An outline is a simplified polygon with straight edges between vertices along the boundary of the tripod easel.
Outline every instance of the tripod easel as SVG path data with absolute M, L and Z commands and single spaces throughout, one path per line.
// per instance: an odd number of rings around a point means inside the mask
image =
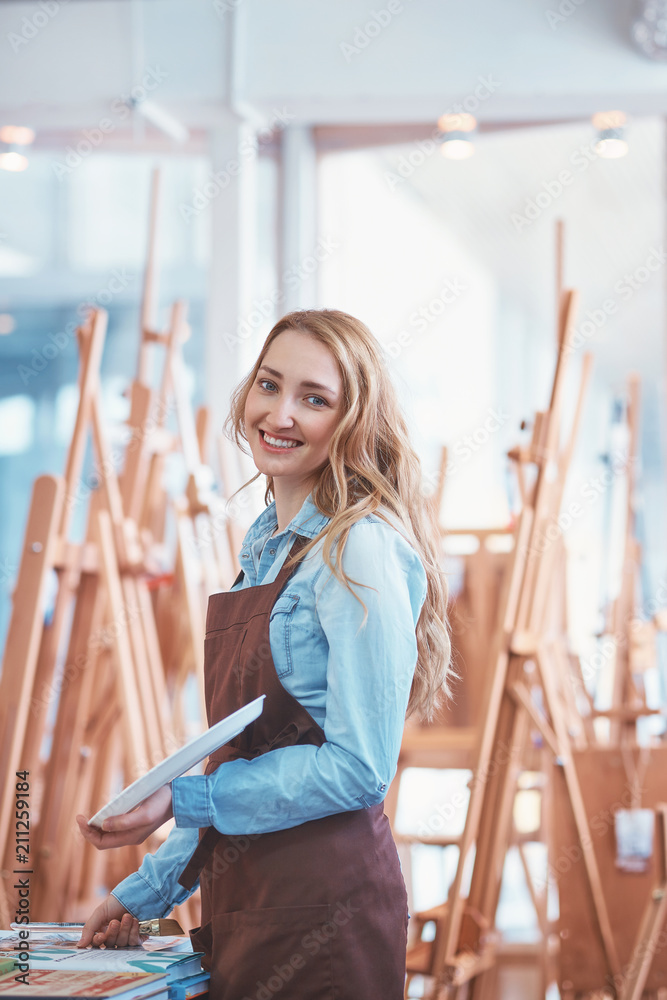
M 511 814 L 518 773 L 531 726 L 538 728 L 545 742 L 562 764 L 581 842 L 591 844 L 581 790 L 572 761 L 567 704 L 558 683 L 559 667 L 567 653 L 559 630 L 558 609 L 548 602 L 549 583 L 556 566 L 557 546 L 546 544 L 548 526 L 557 519 L 591 365 L 590 355 L 585 355 L 578 402 L 569 441 L 560 449 L 562 393 L 568 356 L 568 337 L 573 323 L 576 295 L 565 291 L 560 309 L 559 350 L 548 411 L 537 414 L 529 448 L 509 452 L 519 468 L 519 478 L 524 504 L 516 529 L 515 542 L 492 661 L 493 670 L 477 762 L 455 878 L 436 924 L 436 931 L 426 963 L 421 947 L 418 966 L 413 968 L 408 953 L 408 971 L 429 975 L 434 981 L 434 995 L 453 996 L 459 985 L 470 983 L 469 996 L 481 995 L 482 973 L 494 965 L 495 944 L 489 929 L 493 927 L 500 890 L 503 864 L 510 837 Z M 584 849 L 584 863 L 602 945 L 612 974 L 618 971 L 619 963 L 593 848 Z M 473 845 L 475 854 L 469 891 L 464 893 L 464 874 Z M 526 485 L 525 467 L 529 462 L 538 466 L 531 491 Z
M 233 580 L 235 555 L 225 549 L 234 534 L 203 457 L 207 442 L 207 412 L 192 413 L 185 386 L 181 347 L 187 330 L 185 303 L 175 303 L 166 333 L 157 331 L 153 322 L 159 175 L 154 176 L 138 377 L 132 382 L 128 440 L 123 471 L 117 474 L 100 408 L 99 375 L 107 322 L 105 310 L 93 310 L 77 333 L 81 359 L 79 405 L 64 477 L 41 477 L 35 485 L 0 684 L 0 718 L 4 739 L 0 761 L 4 774 L 28 769 L 33 790 L 30 859 L 33 869 L 31 912 L 33 919 L 78 918 L 91 909 L 93 885 L 116 882 L 138 866 L 145 849 L 126 848 L 105 856 L 82 844 L 74 818 L 78 811 L 90 816 L 108 799 L 120 777 L 125 785 L 190 737 L 181 711 L 182 689 L 193 671 L 201 687 L 205 606 L 208 594 Z M 8 783 L 0 800 L 0 843 L 7 872 L 12 871 L 14 843 L 10 835 L 13 783 Z M 164 487 L 165 462 L 172 453 L 181 453 L 188 484 L 182 496 L 169 498 Z M 88 503 L 86 535 L 81 545 L 68 539 L 72 512 L 78 502 Z M 86 490 L 81 479 L 87 442 L 91 441 L 97 469 L 95 488 Z M 53 614 L 44 621 L 43 600 L 47 578 L 53 570 L 59 576 Z M 148 351 L 164 348 L 159 385 L 151 387 Z M 168 551 L 167 525 L 171 518 L 176 522 L 174 572 L 164 572 Z M 176 914 L 184 925 L 197 922 L 197 900 L 193 897 Z M 13 911 L 10 887 L 2 885 L 0 917 L 7 924 Z M 53 747 L 46 762 L 39 757 L 46 736 Z M 52 733 L 47 720 L 55 700 L 57 709 Z M 220 532 L 211 518 L 221 515 L 227 530 Z M 166 428 L 169 415 L 175 416 L 176 433 Z M 159 840 L 155 837 L 145 845 L 153 850 Z

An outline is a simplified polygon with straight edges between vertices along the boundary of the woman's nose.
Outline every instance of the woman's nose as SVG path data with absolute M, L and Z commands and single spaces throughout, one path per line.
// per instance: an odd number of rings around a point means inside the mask
M 292 400 L 285 396 L 275 400 L 270 412 L 269 417 L 271 423 L 276 425 L 276 428 L 292 426 L 294 422 L 294 404 Z

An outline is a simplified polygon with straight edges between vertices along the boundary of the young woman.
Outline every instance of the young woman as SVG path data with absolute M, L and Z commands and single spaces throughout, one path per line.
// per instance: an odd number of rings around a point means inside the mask
M 278 993 L 316 1000 L 402 999 L 408 918 L 406 889 L 382 800 L 395 773 L 406 713 L 429 717 L 445 689 L 450 660 L 445 581 L 439 566 L 437 536 L 421 492 L 420 470 L 377 342 L 363 323 L 338 310 L 310 310 L 287 314 L 272 330 L 253 369 L 233 395 L 230 424 L 238 444 L 248 443 L 259 474 L 267 476 L 266 500 L 274 498 L 247 533 L 241 552 L 242 572 L 230 592 L 210 597 L 206 627 L 205 676 L 209 725 L 264 693 L 264 712 L 246 731 L 211 756 L 205 775 L 178 777 L 129 814 L 106 821 L 102 833 L 77 816 L 83 835 L 100 849 L 140 842 L 172 816 L 176 823 L 165 843 L 111 893 L 86 922 L 79 945 L 127 946 L 139 943 L 138 920 L 167 914 L 201 885 L 202 920 L 190 937 L 211 972 L 211 998 L 255 1000 Z

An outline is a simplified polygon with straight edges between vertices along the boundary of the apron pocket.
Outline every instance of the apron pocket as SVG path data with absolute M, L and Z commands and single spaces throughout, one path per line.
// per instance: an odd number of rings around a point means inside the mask
M 190 930 L 189 934 L 191 940 L 193 952 L 203 952 L 204 954 L 201 960 L 203 971 L 210 971 L 211 965 L 212 933 L 211 923 L 209 921 L 207 924 Z
M 213 964 L 211 996 L 234 1000 L 261 1000 L 278 995 L 307 998 L 311 1000 L 335 1000 L 330 942 L 339 929 L 333 919 L 333 906 L 322 905 L 253 909 L 214 914 L 213 919 Z

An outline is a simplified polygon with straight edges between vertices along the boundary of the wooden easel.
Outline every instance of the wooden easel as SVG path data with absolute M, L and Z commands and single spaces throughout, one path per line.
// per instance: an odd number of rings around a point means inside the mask
M 641 550 L 636 534 L 637 474 L 639 454 L 640 381 L 637 373 L 631 373 L 628 379 L 628 391 L 626 418 L 629 432 L 628 461 L 625 471 L 626 495 L 624 552 L 620 591 L 609 610 L 607 629 L 612 634 L 624 634 L 627 641 L 618 645 L 614 666 L 613 691 L 610 718 L 610 743 L 635 743 L 636 714 L 648 714 L 644 688 L 639 688 L 635 680 L 654 662 L 655 625 L 648 621 L 641 630 L 641 643 L 635 631 L 636 610 L 641 604 L 639 581 Z
M 207 439 L 207 413 L 202 409 L 195 420 L 185 393 L 181 349 L 186 323 L 184 302 L 175 303 L 167 333 L 158 333 L 152 320 L 156 286 L 155 271 L 159 176 L 154 176 L 138 376 L 131 388 L 130 436 L 123 471 L 118 477 L 111 458 L 99 404 L 99 371 L 106 328 L 106 312 L 95 309 L 78 332 L 81 361 L 79 406 L 64 478 L 43 477 L 36 482 L 16 590 L 0 688 L 0 718 L 4 739 L 0 761 L 4 774 L 28 768 L 40 816 L 29 847 L 34 870 L 31 917 L 47 919 L 77 917 L 90 910 L 92 886 L 105 882 L 113 884 L 138 865 L 145 849 L 129 848 L 103 856 L 81 842 L 74 816 L 78 811 L 90 816 L 109 796 L 120 763 L 125 785 L 184 741 L 183 720 L 176 712 L 176 732 L 165 723 L 172 716 L 169 697 L 178 705 L 188 671 L 169 672 L 161 654 L 173 633 L 173 621 L 186 622 L 185 635 L 192 652 L 186 663 L 201 681 L 205 602 L 209 593 L 233 580 L 235 556 L 224 549 L 233 532 L 209 530 L 210 545 L 193 545 L 207 520 L 220 513 L 222 503 L 212 490 L 212 477 L 203 460 Z M 176 448 L 182 453 L 189 480 L 185 494 L 170 501 L 163 487 L 164 458 Z M 14 845 L 9 833 L 14 788 L 9 782 L 0 801 L 0 846 L 11 870 Z M 80 483 L 87 438 L 91 438 L 101 479 L 96 489 L 81 498 Z M 81 499 L 89 501 L 87 533 L 81 545 L 67 540 L 72 508 Z M 177 523 L 175 572 L 163 572 L 165 526 L 172 504 Z M 59 582 L 52 619 L 45 624 L 42 606 L 46 577 L 54 568 Z M 58 700 L 52 753 L 47 763 L 39 760 L 51 701 Z M 149 384 L 148 345 L 165 348 L 160 381 L 155 389 Z M 177 914 L 184 924 L 197 922 L 197 901 L 193 897 Z M 1 918 L 6 925 L 11 917 L 10 894 L 3 885 Z M 176 416 L 177 434 L 167 430 L 167 414 Z
M 55 525 L 48 545 L 70 554 L 62 566 L 54 559 L 54 567 L 68 573 L 70 586 L 59 586 L 51 626 L 44 629 L 41 648 L 47 650 L 36 676 L 40 683 L 55 676 L 56 662 L 65 633 L 61 625 L 71 613 L 73 626 L 59 694 L 55 733 L 56 749 L 44 766 L 39 757 L 45 722 L 44 702 L 32 696 L 28 703 L 40 705 L 39 726 L 33 725 L 24 731 L 21 758 L 35 779 L 44 781 L 39 823 L 32 837 L 32 861 L 36 876 L 32 901 L 34 908 L 62 906 L 70 880 L 67 859 L 78 859 L 77 840 L 70 835 L 75 813 L 66 807 L 81 804 L 82 776 L 66 766 L 78 749 L 75 738 L 84 735 L 86 717 L 100 690 L 106 694 L 105 710 L 114 702 L 120 709 L 116 717 L 122 726 L 126 775 L 136 776 L 165 754 L 165 734 L 162 721 L 167 712 L 164 684 L 150 615 L 141 614 L 146 605 L 140 552 L 130 522 L 124 518 L 117 478 L 110 457 L 99 409 L 99 363 L 107 315 L 94 310 L 87 325 L 79 329 L 82 363 L 81 398 L 74 443 L 82 452 L 86 434 L 91 433 L 99 469 L 105 472 L 91 502 L 85 544 L 77 548 L 68 543 L 67 534 L 56 536 Z M 115 667 L 116 689 L 107 690 L 98 680 L 107 649 Z M 84 758 L 88 769 L 94 768 L 98 746 L 93 742 Z M 101 643 L 90 643 L 101 625 L 106 627 Z M 107 789 L 93 786 L 93 798 L 106 794 Z M 70 510 L 61 520 L 61 526 L 67 526 Z M 53 627 L 60 625 L 59 635 L 54 638 Z M 12 659 L 6 659 L 10 676 Z
M 421 726 L 409 723 L 404 732 L 396 775 L 385 801 L 385 809 L 394 828 L 401 778 L 408 767 L 441 768 L 475 768 L 485 708 L 483 696 L 490 668 L 489 650 L 493 648 L 497 623 L 506 600 L 511 554 L 502 543 L 504 537 L 516 534 L 512 517 L 509 524 L 493 529 L 441 529 L 444 539 L 463 534 L 477 540 L 476 552 L 465 554 L 462 590 L 454 597 L 450 594 L 449 614 L 452 631 L 454 662 L 463 679 L 456 686 L 454 702 L 432 724 Z M 557 221 L 556 233 L 556 342 L 561 335 L 564 231 L 562 221 Z M 430 836 L 426 838 L 394 830 L 395 841 L 402 844 L 425 843 L 448 847 L 459 844 L 460 837 Z M 443 445 L 435 487 L 431 502 L 439 518 L 446 483 L 448 449 Z M 527 492 L 523 463 L 516 460 L 515 465 L 524 504 Z M 402 856 L 402 864 L 408 879 L 411 867 L 411 853 Z
M 619 870 L 616 863 L 617 848 L 614 830 L 614 813 L 619 808 L 629 808 L 635 789 L 628 783 L 622 755 L 614 746 L 593 746 L 573 751 L 573 760 L 581 786 L 586 789 L 585 806 L 592 846 L 595 852 L 605 897 L 613 920 L 612 931 L 619 958 L 619 968 L 612 974 L 598 938 L 590 933 L 595 916 L 581 871 L 580 843 L 561 769 L 555 766 L 553 775 L 554 803 L 554 832 L 549 868 L 549 882 L 558 886 L 560 911 L 556 928 L 561 941 L 559 961 L 559 986 L 564 1000 L 587 997 L 603 989 L 622 995 L 635 966 L 638 946 L 633 946 L 653 925 L 656 882 L 661 882 L 661 841 L 658 833 L 649 870 L 632 873 Z M 667 764 L 667 748 L 663 746 L 651 749 L 651 764 L 641 782 L 642 806 L 658 810 L 664 795 L 664 775 Z M 656 949 L 642 988 L 651 996 L 664 984 L 667 973 L 667 954 L 664 947 Z M 642 924 L 648 910 L 653 914 L 650 925 Z
M 500 888 L 503 864 L 511 833 L 511 813 L 518 773 L 531 726 L 537 726 L 548 747 L 561 759 L 579 833 L 585 842 L 588 826 L 577 775 L 573 765 L 564 699 L 558 683 L 558 666 L 563 660 L 564 649 L 547 595 L 556 564 L 557 545 L 544 545 L 549 525 L 557 518 L 591 364 L 590 354 L 585 356 L 577 408 L 569 440 L 560 448 L 562 395 L 568 351 L 560 349 L 548 409 L 536 417 L 529 449 L 514 449 L 509 453 L 521 470 L 519 477 L 524 503 L 516 529 L 516 537 L 493 658 L 494 666 L 479 748 L 477 770 L 470 797 L 456 875 L 446 903 L 436 922 L 436 932 L 426 963 L 420 946 L 414 973 L 425 973 L 435 980 L 434 995 L 453 996 L 457 988 L 468 981 L 472 998 L 482 989 L 481 974 L 495 963 L 495 945 L 489 930 L 493 927 Z M 584 862 L 603 947 L 611 970 L 618 971 L 618 961 L 594 851 L 584 849 Z M 560 348 L 566 346 L 574 317 L 575 293 L 566 291 L 560 311 Z M 469 891 L 464 896 L 464 875 L 473 845 L 476 850 Z M 528 462 L 538 467 L 530 492 L 523 471 Z M 539 689 L 548 718 L 541 710 L 536 694 Z
M 659 949 L 659 938 L 667 919 L 667 805 L 661 803 L 656 807 L 657 875 L 656 884 L 647 903 L 638 932 L 628 969 L 625 973 L 620 1000 L 641 1000 L 655 956 Z
M 629 378 L 627 417 L 630 434 L 623 585 L 607 617 L 606 631 L 626 635 L 614 662 L 614 695 L 611 709 L 597 710 L 584 685 L 580 662 L 567 648 L 563 539 L 556 540 L 553 559 L 530 544 L 540 526 L 556 518 L 580 418 L 584 388 L 590 369 L 590 358 L 585 356 L 582 384 L 568 445 L 560 453 L 554 445 L 562 355 L 560 351 L 549 412 L 537 416 L 530 449 L 512 449 L 524 508 L 516 533 L 517 540 L 495 650 L 495 665 L 476 777 L 482 776 L 502 745 L 511 747 L 514 756 L 486 781 L 474 781 L 464 836 L 453 840 L 460 848 L 458 871 L 446 904 L 415 915 L 418 925 L 435 924 L 435 940 L 417 942 L 408 953 L 408 984 L 417 973 L 431 978 L 433 997 L 453 997 L 464 986 L 466 997 L 488 1000 L 495 995 L 496 943 L 493 927 L 505 852 L 517 840 L 511 817 L 517 775 L 522 765 L 535 769 L 534 752 L 527 741 L 530 730 L 538 734 L 552 763 L 541 765 L 545 776 L 552 774 L 543 791 L 542 837 L 549 843 L 549 872 L 558 871 L 561 904 L 559 977 L 562 996 L 568 1000 L 600 995 L 600 988 L 614 989 L 625 1000 L 639 1000 L 646 988 L 652 998 L 667 978 L 667 953 L 655 946 L 665 919 L 665 880 L 664 807 L 661 803 L 666 748 L 651 749 L 650 768 L 636 744 L 635 728 L 638 717 L 652 713 L 636 677 L 655 662 L 654 633 L 667 625 L 665 609 L 654 614 L 650 622 L 637 622 L 640 551 L 633 533 L 638 445 L 639 389 L 637 377 Z M 636 791 L 642 785 L 642 804 L 658 811 L 657 885 L 651 892 L 650 873 L 629 876 L 616 870 L 612 813 L 615 807 L 639 801 Z M 535 886 L 519 841 L 519 852 L 543 939 L 541 962 L 543 988 L 553 979 L 554 957 L 545 944 L 551 930 L 546 911 L 546 886 Z M 558 344 L 562 347 L 570 325 L 571 295 L 559 295 Z M 461 892 L 466 854 L 474 843 L 476 854 L 469 892 Z M 593 723 L 599 717 L 611 719 L 611 743 L 601 747 Z M 562 230 L 557 233 L 557 291 L 562 289 Z M 539 467 L 532 489 L 528 487 L 524 469 L 531 461 Z M 589 704 L 582 718 L 575 691 Z M 523 536 L 524 564 L 517 558 Z M 629 800 L 621 798 L 630 786 L 633 791 Z M 548 479 L 555 484 L 549 496 Z
M 74 597 L 77 561 L 82 555 L 67 540 L 73 502 L 77 494 L 82 471 L 87 427 L 91 418 L 96 375 L 99 368 L 106 330 L 106 314 L 100 313 L 90 329 L 90 343 L 81 367 L 79 407 L 64 477 L 41 477 L 35 482 L 26 532 L 0 680 L 0 726 L 5 736 L 0 764 L 6 780 L 0 806 L 0 843 L 5 871 L 12 872 L 14 847 L 11 825 L 14 790 L 13 776 L 17 770 L 30 769 L 32 782 L 39 777 L 39 757 L 49 700 L 41 692 L 53 692 L 57 656 L 67 615 Z M 57 596 L 51 620 L 45 623 L 43 602 L 47 577 L 54 570 L 58 576 Z M 5 890 L 4 907 L 8 907 L 8 894 Z
M 590 905 L 583 890 L 577 867 L 563 862 L 578 840 L 560 775 L 556 772 L 553 784 L 556 798 L 554 833 L 549 869 L 553 873 L 559 863 L 565 868 L 558 875 L 561 904 L 557 930 L 561 939 L 560 974 L 562 995 L 569 1000 L 587 995 L 605 985 L 623 999 L 655 996 L 667 980 L 667 955 L 663 947 L 653 947 L 664 923 L 662 903 L 664 887 L 664 776 L 667 765 L 667 748 L 655 739 L 651 745 L 638 746 L 636 728 L 638 718 L 658 712 L 647 706 L 642 674 L 656 662 L 655 633 L 665 626 L 664 609 L 644 622 L 636 616 L 642 600 L 639 584 L 640 549 L 636 534 L 639 402 L 639 378 L 629 376 L 626 412 L 629 442 L 625 469 L 626 499 L 621 587 L 608 610 L 602 638 L 613 642 L 614 654 L 606 665 L 613 675 L 611 708 L 597 709 L 580 676 L 577 688 L 588 695 L 590 720 L 605 719 L 610 723 L 606 731 L 596 729 L 587 747 L 577 747 L 572 756 L 586 794 L 586 808 L 606 897 L 613 912 L 613 931 L 621 963 L 621 973 L 612 977 L 597 941 L 586 935 L 591 919 Z M 653 856 L 646 870 L 626 871 L 618 867 L 614 825 L 617 809 L 656 809 L 657 835 Z

